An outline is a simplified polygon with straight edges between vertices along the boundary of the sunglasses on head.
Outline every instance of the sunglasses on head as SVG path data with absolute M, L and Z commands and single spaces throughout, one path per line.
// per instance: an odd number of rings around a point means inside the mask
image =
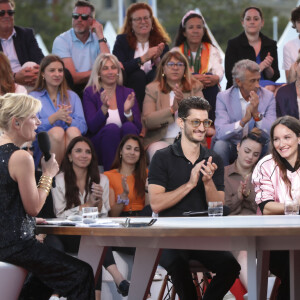
M 13 10 L 0 10 L 0 17 L 3 17 L 5 14 L 6 12 L 9 16 L 13 16 L 15 13 L 15 11 Z
M 21 149 L 26 151 L 30 151 L 29 150 L 33 152 L 34 150 L 34 146 L 30 146 L 32 147 L 22 147 Z
M 81 19 L 85 21 L 88 20 L 89 17 L 92 17 L 88 14 L 84 14 L 74 13 L 72 14 L 72 18 L 76 20 L 80 18 L 79 17 L 81 17 Z

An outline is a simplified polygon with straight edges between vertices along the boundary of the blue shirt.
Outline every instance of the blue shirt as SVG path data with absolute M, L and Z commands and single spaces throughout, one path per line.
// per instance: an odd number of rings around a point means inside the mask
M 76 37 L 73 27 L 71 29 L 63 33 L 56 37 L 53 43 L 52 53 L 57 55 L 62 58 L 72 58 L 75 68 L 76 72 L 83 72 L 91 70 L 94 62 L 99 53 L 101 52 L 100 49 L 97 35 L 94 33 L 90 33 L 88 40 L 84 44 Z
M 69 102 L 71 106 L 71 110 L 70 117 L 72 117 L 72 121 L 70 126 L 62 120 L 58 120 L 51 125 L 48 119 L 51 115 L 59 110 L 58 104 L 62 104 L 58 93 L 57 106 L 56 108 L 53 103 L 48 94 L 47 90 L 40 91 L 34 91 L 29 94 L 42 102 L 42 109 L 37 115 L 40 120 L 41 120 L 42 124 L 38 127 L 37 132 L 44 131 L 48 131 L 52 128 L 57 126 L 61 127 L 65 130 L 70 127 L 77 127 L 80 131 L 83 136 L 87 131 L 87 127 L 80 98 L 79 98 L 77 94 L 72 91 L 68 90 Z

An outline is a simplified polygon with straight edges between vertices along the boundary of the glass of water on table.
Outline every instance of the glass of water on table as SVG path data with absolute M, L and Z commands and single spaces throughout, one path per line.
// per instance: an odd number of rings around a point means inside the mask
M 220 200 L 220 202 L 214 202 L 210 201 L 209 203 L 208 201 L 208 216 L 213 217 L 219 216 L 223 216 L 223 204 Z
M 82 210 L 82 214 L 83 222 L 85 219 L 89 219 L 95 222 L 98 217 L 98 207 L 83 207 Z

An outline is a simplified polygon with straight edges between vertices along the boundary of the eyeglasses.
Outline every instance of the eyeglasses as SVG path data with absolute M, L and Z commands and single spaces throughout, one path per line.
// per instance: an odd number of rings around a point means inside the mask
M 185 66 L 184 63 L 180 62 L 175 63 L 173 62 L 169 62 L 165 65 L 169 68 L 174 68 L 175 66 L 179 68 L 183 68 Z
M 29 150 L 33 152 L 34 150 L 34 146 L 30 146 L 32 147 L 22 147 L 21 149 L 26 151 L 30 151 Z
M 15 12 L 14 10 L 0 10 L 0 17 L 6 16 L 5 15 L 6 12 L 8 15 L 8 16 L 12 16 L 16 13 Z
M 81 19 L 85 21 L 88 20 L 89 17 L 92 17 L 88 14 L 84 14 L 74 13 L 72 14 L 72 18 L 76 20 L 80 18 L 79 17 L 81 17 Z
M 200 126 L 202 122 L 204 127 L 204 128 L 208 128 L 212 125 L 213 121 L 209 119 L 206 119 L 202 121 L 199 119 L 191 119 L 191 120 L 187 118 L 181 118 L 184 120 L 188 121 L 192 126 L 192 127 L 196 128 Z
M 143 22 L 141 21 L 147 22 L 152 18 L 149 16 L 143 16 L 145 17 L 132 18 L 132 21 L 139 23 Z

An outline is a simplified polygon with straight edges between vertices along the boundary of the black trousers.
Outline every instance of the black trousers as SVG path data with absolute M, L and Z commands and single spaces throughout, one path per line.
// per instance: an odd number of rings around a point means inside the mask
M 231 253 L 226 251 L 214 251 L 192 250 L 186 250 L 164 249 L 162 253 L 159 264 L 166 269 L 171 277 L 174 286 L 180 300 L 197 300 L 197 294 L 196 289 L 193 283 L 191 272 L 189 268 L 189 260 L 196 260 L 200 262 L 209 270 L 216 274 L 209 285 L 204 295 L 203 300 L 222 300 L 225 295 L 238 277 L 240 270 L 240 266 Z
M 289 266 L 289 251 L 270 251 L 270 259 L 269 268 L 272 274 L 276 275 L 281 281 L 281 283 L 278 290 L 277 300 L 289 300 L 290 298 L 290 287 Z
M 65 254 L 39 242 L 34 239 L 22 242 L 19 247 L 10 247 L 10 251 L 9 255 L 5 255 L 1 254 L 1 261 L 13 264 L 22 267 L 39 279 L 43 284 L 50 288 L 53 292 L 57 293 L 61 296 L 66 297 L 70 300 L 77 300 L 82 299 L 91 300 L 95 300 L 94 282 L 94 278 L 92 269 L 90 265 L 82 261 Z M 42 299 L 41 297 L 35 299 Z

